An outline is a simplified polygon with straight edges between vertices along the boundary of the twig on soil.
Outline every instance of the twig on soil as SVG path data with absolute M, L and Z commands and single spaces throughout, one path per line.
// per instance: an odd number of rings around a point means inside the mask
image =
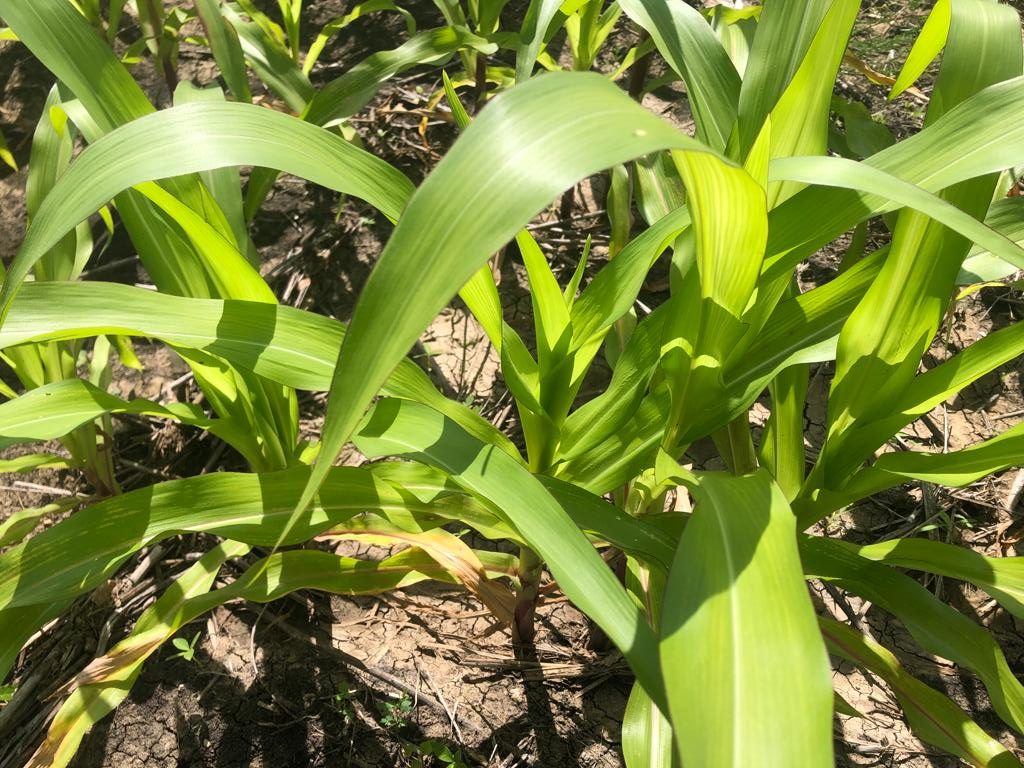
M 562 225 L 585 218 L 597 217 L 606 214 L 606 209 L 601 209 L 594 211 L 575 214 L 566 218 L 559 218 L 549 222 L 528 225 L 526 229 L 531 232 L 550 228 L 556 228 Z
M 162 393 L 164 397 L 170 399 L 173 394 L 173 390 L 186 383 L 194 378 L 193 372 L 189 371 L 189 372 L 172 381 L 165 384 L 162 389 Z
M 1007 511 L 1012 512 L 1016 506 L 1024 489 L 1024 469 L 1020 469 L 1017 473 L 1008 492 L 1005 503 L 1005 507 Z
M 1024 410 L 1018 410 L 1007 413 L 996 415 L 993 418 L 997 420 L 1002 420 L 1024 416 Z
M 138 262 L 139 258 L 137 254 L 132 256 L 114 260 L 110 262 L 94 267 L 81 273 L 80 277 L 82 280 L 93 278 L 99 273 L 111 270 L 130 264 Z
M 16 480 L 12 486 L 4 485 L 0 486 L 0 490 L 20 491 L 36 493 L 51 493 L 57 495 L 68 497 L 75 496 L 74 492 L 68 490 L 26 481 Z
M 249 646 L 250 660 L 256 677 L 259 677 L 260 672 L 256 657 L 255 646 L 255 635 L 257 627 L 267 607 L 264 604 L 259 611 L 254 622 L 249 635 Z
M 308 643 L 314 648 L 329 656 L 333 656 L 354 668 L 377 679 L 410 696 L 418 695 L 415 687 L 408 684 L 384 670 L 367 664 L 360 659 L 333 646 L 330 640 L 319 633 L 300 630 L 283 620 L 275 621 L 274 626 L 294 639 Z M 419 692 L 420 701 L 448 715 L 446 707 L 437 699 L 430 695 Z M 461 726 L 474 727 L 469 723 L 462 721 Z
M 443 371 L 433 358 L 426 348 L 421 340 L 417 340 L 414 350 L 413 360 L 423 360 L 422 364 L 430 375 L 435 379 L 435 383 L 439 385 L 443 393 L 447 398 L 454 399 L 458 399 L 458 395 L 456 390 L 448 380 Z
M 212 470 L 223 455 L 228 445 L 222 441 L 216 445 L 209 458 L 204 465 L 200 472 L 201 475 L 209 473 Z
M 133 605 L 154 595 L 158 590 L 158 585 L 154 582 L 143 584 L 142 580 L 161 560 L 165 552 L 164 546 L 157 544 L 143 554 L 134 570 L 118 584 L 117 605 L 101 627 L 95 649 L 95 655 L 99 656 L 106 652 L 110 637 L 115 627 L 130 613 Z
M 169 473 L 161 469 L 147 466 L 121 457 L 116 461 L 121 464 L 144 474 L 150 475 L 165 480 L 176 479 L 180 479 L 180 476 Z
M 413 655 L 413 661 L 419 675 L 423 677 L 442 705 L 448 717 L 459 743 L 464 743 L 464 739 L 459 725 L 455 717 L 454 710 L 448 707 L 440 690 L 427 670 L 421 666 L 417 657 Z

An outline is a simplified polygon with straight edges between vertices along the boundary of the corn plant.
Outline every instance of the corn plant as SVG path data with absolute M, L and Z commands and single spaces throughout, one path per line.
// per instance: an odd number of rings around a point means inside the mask
M 215 415 L 178 404 L 120 400 L 84 380 L 63 377 L 0 405 L 2 444 L 53 439 L 113 413 L 148 413 L 202 428 L 245 447 L 254 423 L 228 396 L 227 376 L 289 401 L 293 388 L 329 391 L 326 420 L 313 467 L 292 440 L 270 459 L 261 441 L 251 447 L 253 473 L 221 473 L 164 483 L 97 502 L 0 554 L 0 670 L 6 676 L 26 639 L 145 546 L 184 531 L 203 531 L 224 539 L 152 605 L 127 638 L 75 677 L 33 765 L 66 765 L 88 727 L 122 701 L 146 659 L 190 620 L 229 600 L 270 601 L 299 588 L 360 595 L 432 579 L 460 582 L 525 639 L 541 566 L 622 652 L 637 676 L 624 722 L 623 749 L 628 766 L 833 765 L 830 653 L 886 680 L 919 737 L 973 765 L 1015 765 L 1019 760 L 945 696 L 911 677 L 890 651 L 844 624 L 817 616 L 804 581 L 829 580 L 897 617 L 920 647 L 978 675 L 1002 721 L 1024 733 L 1024 690 L 989 632 L 927 591 L 901 567 L 968 581 L 1021 617 L 1020 562 L 919 538 L 859 546 L 813 534 L 815 524 L 837 510 L 909 480 L 958 487 L 1020 462 L 1021 427 L 957 452 L 876 454 L 899 430 L 1024 349 L 1017 324 L 989 334 L 938 366 L 918 372 L 959 280 L 984 262 L 1003 275 L 1024 265 L 1021 198 L 1005 198 L 1007 172 L 1024 163 L 1024 82 L 1019 18 L 1007 5 L 986 0 L 939 0 L 911 53 L 892 94 L 909 87 L 941 51 L 942 59 L 923 130 L 860 161 L 826 154 L 834 83 L 860 3 L 856 0 L 766 0 L 759 14 L 705 16 L 680 0 L 618 0 L 684 82 L 698 132 L 692 138 L 645 110 L 602 75 L 543 73 L 501 94 L 471 122 L 449 95 L 465 131 L 421 187 L 312 120 L 223 100 L 201 100 L 157 112 L 144 109 L 82 17 L 57 0 L 32 7 L 0 0 L 0 15 L 78 100 L 68 113 L 90 143 L 46 193 L 0 290 L 0 350 L 109 335 L 155 338 L 181 351 L 212 392 Z M 398 222 L 347 325 L 275 303 L 247 274 L 242 224 L 231 251 L 218 246 L 239 225 L 237 195 L 210 218 L 206 178 L 241 165 L 273 168 L 364 199 Z M 581 269 L 562 287 L 525 226 L 567 187 L 605 169 L 652 156 L 675 193 L 641 195 L 647 226 L 583 286 Z M 124 217 L 133 202 L 160 208 L 178 239 L 149 270 L 189 276 L 189 264 L 202 265 L 206 292 L 24 278 L 86 217 L 113 199 Z M 526 453 L 465 405 L 445 399 L 405 354 L 432 319 L 459 292 L 501 356 L 503 374 L 519 411 Z M 835 279 L 802 294 L 793 271 L 804 259 L 866 221 L 891 221 L 890 245 L 849 262 Z M 486 260 L 514 239 L 528 272 L 538 344 L 532 352 L 506 321 Z M 827 434 L 818 456 L 809 462 L 802 422 L 809 365 L 834 361 Z M 316 535 L 412 545 L 372 564 L 319 551 L 285 549 Z M 670 298 L 633 327 L 624 323 L 651 268 L 670 250 Z M 582 379 L 613 331 L 621 348 L 605 392 L 578 403 Z M 443 527 L 451 521 L 520 546 L 520 557 L 474 550 Z M 691 444 L 711 436 L 729 469 L 705 473 L 685 466 Z M 216 587 L 220 566 L 254 547 L 272 548 L 235 581 Z M 752 439 L 748 410 L 767 391 L 772 413 L 758 446 Z M 351 439 L 374 464 L 335 468 L 334 460 Z M 627 554 L 626 578 L 618 580 L 597 552 L 610 545 Z M 692 497 L 692 514 L 667 509 L 668 492 Z M 77 35 L 76 66 L 61 51 L 60 34 Z M 211 257 L 227 252 L 235 272 Z

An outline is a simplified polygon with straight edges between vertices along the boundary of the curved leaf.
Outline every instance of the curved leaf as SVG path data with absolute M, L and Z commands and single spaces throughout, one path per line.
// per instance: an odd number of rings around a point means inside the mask
M 386 399 L 378 402 L 357 437 L 357 446 L 369 456 L 407 456 L 442 468 L 456 483 L 489 502 L 499 514 L 513 524 L 547 564 L 565 594 L 600 626 L 628 659 L 638 678 L 656 701 L 662 697 L 654 636 L 638 606 L 634 603 L 562 506 L 528 470 L 500 451 L 478 441 L 434 410 L 406 401 Z
M 497 46 L 461 27 L 449 26 L 417 33 L 396 50 L 376 52 L 324 87 L 312 98 L 302 118 L 316 125 L 328 125 L 355 114 L 367 104 L 386 80 L 414 65 L 438 61 L 464 48 L 471 48 L 484 53 L 495 53 Z
M 800 553 L 806 575 L 829 580 L 870 601 L 897 617 L 923 649 L 975 672 L 986 687 L 994 709 L 1004 721 L 1020 732 L 1024 728 L 1024 688 L 1014 675 L 1002 651 L 986 630 L 937 598 L 914 580 L 896 570 L 857 555 L 850 544 L 819 537 L 803 537 L 800 541 Z
M 354 313 L 332 385 L 323 434 L 322 450 L 307 497 L 312 496 L 319 478 L 349 438 L 390 369 L 443 306 L 476 271 L 559 192 L 584 176 L 659 149 L 674 148 L 710 155 L 711 150 L 643 109 L 601 76 L 593 73 L 551 73 L 524 83 L 494 99 L 468 128 L 414 195 L 365 286 Z M 707 163 L 708 183 L 732 166 L 722 159 Z M 585 130 L 589 152 L 580 153 L 577 146 Z
M 724 152 L 736 122 L 741 84 L 740 77 L 722 44 L 700 12 L 681 0 L 619 0 L 619 4 L 627 15 L 649 33 L 667 62 L 685 81 L 690 104 L 698 127 L 698 136 L 710 146 Z
M 1003 745 L 988 735 L 961 710 L 952 700 L 908 674 L 895 656 L 882 646 L 864 635 L 838 622 L 819 619 L 822 631 L 831 652 L 862 668 L 880 676 L 892 689 L 914 732 L 919 738 L 963 759 L 978 768 L 1010 768 L 1022 765 Z
M 828 660 L 803 579 L 796 543 L 795 520 L 783 495 L 764 469 L 746 477 L 705 472 L 691 489 L 697 505 L 684 530 L 668 581 L 663 603 L 661 656 L 676 744 L 685 766 L 832 766 L 832 688 Z
M 398 218 L 413 185 L 392 166 L 323 129 L 290 116 L 248 104 L 204 102 L 181 105 L 135 120 L 101 137 L 88 147 L 63 175 L 34 218 L 0 292 L 0 319 L 6 315 L 11 299 L 31 267 L 65 233 L 120 192 L 142 182 L 228 166 L 257 165 L 293 173 L 340 192 L 349 193 L 365 199 L 394 220 Z
M 342 324 L 322 316 L 281 305 L 245 301 L 184 298 L 117 284 L 89 283 L 27 283 L 14 300 L 10 314 L 0 330 L 0 350 L 31 341 L 82 338 L 109 333 L 156 338 L 174 346 L 193 359 L 207 353 L 260 376 L 296 389 L 327 390 L 332 370 L 345 330 Z M 408 358 L 401 359 L 385 385 L 385 391 L 393 396 L 417 399 L 446 414 L 483 439 L 500 446 L 513 457 L 519 454 L 510 440 L 473 410 L 440 394 L 420 368 Z
M 972 549 L 923 538 L 889 540 L 876 544 L 857 547 L 856 551 L 859 556 L 890 565 L 932 573 L 972 583 L 997 599 L 1004 608 L 1015 616 L 1024 619 L 1024 557 L 988 557 Z
M 945 200 L 872 166 L 844 158 L 818 157 L 780 159 L 771 164 L 770 180 L 794 180 L 821 186 L 850 188 L 888 199 L 901 205 L 921 212 L 952 230 L 988 249 L 991 253 L 1018 264 L 1024 270 L 1024 249 L 1012 240 Z

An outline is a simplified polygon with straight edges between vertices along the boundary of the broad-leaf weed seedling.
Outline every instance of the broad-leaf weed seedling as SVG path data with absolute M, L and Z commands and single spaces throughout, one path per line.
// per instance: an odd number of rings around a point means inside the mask
M 381 725 L 388 730 L 404 728 L 409 722 L 415 708 L 412 698 L 407 694 L 402 693 L 395 701 L 384 701 L 378 702 L 377 706 L 381 716 Z
M 195 659 L 196 647 L 201 633 L 197 631 L 191 640 L 181 637 L 172 638 L 172 644 L 174 648 L 178 649 L 178 653 L 174 654 L 171 658 L 180 658 L 187 662 L 191 662 Z
M 443 742 L 434 739 L 430 739 L 417 744 L 407 743 L 403 748 L 403 752 L 410 761 L 411 768 L 429 768 L 433 765 L 437 768 L 468 768 L 468 765 L 460 751 Z

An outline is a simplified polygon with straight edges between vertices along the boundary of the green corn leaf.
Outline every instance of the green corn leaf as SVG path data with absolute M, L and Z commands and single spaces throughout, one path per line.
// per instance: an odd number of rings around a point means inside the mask
M 986 630 L 937 598 L 914 580 L 884 565 L 872 562 L 852 552 L 847 544 L 820 537 L 803 537 L 800 542 L 800 553 L 806 576 L 831 580 L 847 590 L 868 600 L 897 617 L 924 650 L 949 660 L 976 673 L 987 689 L 994 709 L 1007 724 L 1020 731 L 1024 725 L 1024 688 L 1012 672 L 1002 651 Z
M 566 354 L 572 334 L 570 316 L 557 281 L 545 256 L 528 230 L 521 230 L 515 237 L 522 256 L 529 280 L 538 349 L 538 362 L 544 372 L 554 369 Z
M 844 472 L 830 465 L 836 455 L 842 455 L 844 435 L 859 420 L 877 418 L 883 404 L 899 397 L 914 377 L 920 361 L 940 323 L 961 264 L 970 247 L 966 240 L 951 235 L 948 228 L 992 250 L 995 255 L 1024 264 L 1024 260 L 999 252 L 958 226 L 949 214 L 928 220 L 917 211 L 902 211 L 897 221 L 890 253 L 878 278 L 844 327 L 837 351 L 836 375 L 831 389 L 828 438 L 814 473 L 812 484 L 835 487 L 844 480 Z M 926 125 L 933 123 L 949 110 L 987 86 L 1021 74 L 1023 65 L 1019 21 L 1013 9 L 983 0 L 956 0 L 943 62 L 926 118 Z M 982 218 L 989 207 L 997 178 L 992 173 L 943 189 L 942 196 L 961 216 Z
M 640 406 L 623 427 L 606 438 L 590 451 L 556 466 L 555 475 L 578 483 L 592 493 L 608 493 L 630 481 L 644 471 L 656 457 L 668 417 L 670 404 L 667 391 L 661 390 L 645 398 Z
M 597 447 L 609 437 L 621 429 L 640 405 L 659 360 L 664 329 L 670 307 L 663 305 L 638 324 L 631 335 L 613 373 L 611 381 L 605 391 L 576 409 L 566 420 L 562 431 L 558 457 L 564 461 L 578 457 Z
M 1024 618 L 1024 557 L 988 557 L 974 550 L 937 541 L 919 538 L 893 540 L 854 548 L 857 554 L 867 559 L 914 570 L 924 571 L 971 583 L 980 588 L 998 600 L 1005 609 L 1019 618 Z
M 11 473 L 28 472 L 40 469 L 66 469 L 74 466 L 74 461 L 64 457 L 46 453 L 28 453 L 13 458 L 0 460 L 0 473 Z M 0 524 L 1 531 L 4 524 Z
M 519 43 L 516 53 L 515 79 L 517 83 L 527 80 L 531 75 L 538 56 L 544 44 L 546 32 L 562 4 L 561 0 L 531 0 L 526 12 L 522 26 L 519 31 Z
M 920 132 L 867 159 L 866 164 L 933 193 L 962 181 L 1017 166 L 1024 151 L 1024 127 L 1019 129 L 1008 118 L 1024 107 L 1024 76 L 986 88 L 950 110 Z M 867 194 L 850 190 L 812 188 L 796 194 L 771 213 L 768 255 L 763 272 L 766 278 L 789 275 L 799 259 L 868 218 L 899 207 L 874 193 Z M 808 219 L 807 210 L 816 211 L 813 219 Z
M 768 0 L 760 16 L 746 67 L 738 100 L 738 112 L 736 157 L 746 158 L 762 128 L 766 118 L 772 111 L 799 69 L 834 0 Z M 823 77 L 830 77 L 832 73 L 825 71 Z
M 260 474 L 219 473 L 162 483 L 106 500 L 79 511 L 66 520 L 0 555 L 0 610 L 74 597 L 99 584 L 135 551 L 178 532 L 206 532 L 258 546 L 274 545 L 309 472 L 305 467 L 276 473 Z M 377 477 L 378 469 L 343 467 L 333 469 L 318 501 L 288 537 L 287 543 L 302 542 L 364 511 L 379 511 L 386 514 L 391 508 L 431 514 L 445 508 L 457 511 L 463 497 L 446 497 L 436 502 L 425 502 Z
M 901 429 L 986 374 L 1024 353 L 1024 327 L 1014 324 L 988 334 L 941 364 L 915 377 L 901 397 L 890 405 L 889 410 L 878 419 L 857 424 L 844 438 L 844 453 L 832 461 L 840 466 L 840 473 L 851 471 Z M 774 324 L 768 333 L 775 329 Z
M 610 180 L 608 193 L 606 199 L 606 206 L 611 232 L 608 255 L 610 259 L 615 257 L 629 241 L 633 222 L 632 218 L 631 205 L 632 200 L 630 174 L 625 166 L 619 165 L 610 169 L 609 174 Z
M 355 6 L 344 16 L 325 24 L 307 51 L 301 70 L 308 76 L 321 54 L 332 37 L 355 21 L 369 14 L 384 11 L 394 11 L 401 14 L 405 22 L 407 31 L 410 35 L 416 32 L 416 21 L 409 12 L 396 5 L 390 0 L 369 0 Z
M 196 0 L 195 8 L 206 32 L 206 36 L 212 53 L 228 87 L 237 101 L 251 102 L 252 98 L 243 54 L 235 28 L 225 20 L 220 11 L 221 3 L 216 0 Z
M 515 236 L 527 270 L 532 302 L 538 351 L 539 402 L 544 412 L 557 426 L 565 419 L 583 377 L 574 375 L 573 357 L 570 353 L 570 344 L 573 334 L 569 309 L 566 305 L 561 289 L 544 254 L 527 230 L 522 230 Z M 547 467 L 550 459 L 545 458 L 536 466 Z
M 1000 259 L 984 248 L 976 245 L 970 251 L 961 268 L 957 283 L 963 285 L 1001 280 L 1019 271 L 1020 267 Z M 1020 245 L 1024 242 L 1024 197 L 1007 197 L 994 202 L 990 208 L 986 217 L 986 223 Z
M 781 302 L 748 354 L 732 362 L 725 371 L 725 388 L 722 398 L 697 414 L 682 435 L 684 440 L 704 436 L 747 410 L 778 373 L 793 365 L 834 360 L 837 333 L 880 267 L 885 251 L 879 251 L 828 283 L 799 296 Z M 558 468 L 558 475 L 581 483 L 593 492 L 604 493 L 628 481 L 639 472 L 660 441 L 667 414 L 663 403 L 649 396 L 634 414 L 627 410 L 624 402 L 607 403 L 616 410 L 593 425 L 605 435 L 600 443 L 581 455 L 571 448 L 573 457 Z M 590 439 L 585 423 L 574 413 L 569 417 L 573 425 L 572 440 Z M 618 259 L 602 271 L 599 276 L 616 264 Z M 653 359 L 654 351 L 650 350 L 647 359 Z
M 207 417 L 199 407 L 184 403 L 171 403 L 165 406 L 143 399 L 125 401 L 81 379 L 65 379 L 30 390 L 21 396 L 0 405 L 0 448 L 27 442 L 43 442 L 64 437 L 77 428 L 108 414 L 131 414 L 166 418 L 209 431 L 231 445 L 252 463 L 258 462 L 260 448 L 247 425 L 233 423 L 224 419 L 215 420 Z
M 771 165 L 771 179 L 797 181 L 823 186 L 845 186 L 889 199 L 928 216 L 966 238 L 978 243 L 1000 257 L 1024 266 L 1024 250 L 1012 240 L 945 200 L 870 165 L 838 157 L 782 158 Z
M 58 612 L 67 601 L 96 587 L 138 549 L 182 532 L 204 532 L 264 547 L 278 542 L 308 476 L 308 467 L 261 475 L 220 473 L 162 483 L 94 504 L 0 555 L 0 677 L 5 674 L 25 639 L 40 626 L 32 616 L 50 616 L 51 607 Z M 486 534 L 519 542 L 519 533 L 440 473 L 418 464 L 378 464 L 363 468 L 342 467 L 333 469 L 316 502 L 284 539 L 285 543 L 302 541 L 337 527 L 350 524 L 353 517 L 372 511 L 392 521 L 414 517 L 413 531 L 450 522 L 477 526 Z M 572 516 L 574 535 L 581 529 L 664 570 L 672 555 L 672 539 L 657 529 L 634 520 L 606 502 L 566 483 L 544 479 L 544 486 Z M 493 576 L 507 572 L 506 562 L 477 553 Z
M 28 8 L 19 3 L 6 3 L 0 10 L 11 23 L 17 25 L 30 49 L 82 103 L 73 119 L 88 140 L 93 141 L 105 132 L 152 112 L 154 108 L 110 48 L 69 4 L 60 0 L 42 0 Z M 186 295 L 210 296 L 214 291 L 207 279 L 205 264 L 184 239 L 181 232 L 156 209 L 132 191 L 118 196 L 117 203 L 126 226 L 149 274 L 162 289 Z M 184 203 L 207 218 L 216 226 L 224 225 L 224 234 L 228 232 L 226 223 L 194 177 L 167 179 L 163 185 Z M 121 4 L 114 3 L 111 8 L 112 21 Z
M 318 125 L 329 125 L 356 113 L 370 101 L 385 81 L 414 65 L 439 61 L 466 47 L 484 53 L 493 53 L 498 49 L 495 45 L 463 28 L 457 27 L 444 27 L 418 33 L 397 49 L 375 53 L 318 91 L 303 115 L 305 120 Z
M 8 320 L 0 331 L 0 350 L 31 341 L 86 338 L 107 333 L 155 338 L 174 346 L 196 363 L 205 353 L 227 361 L 233 366 L 295 389 L 324 390 L 329 386 L 333 367 L 344 333 L 344 326 L 336 321 L 289 307 L 253 302 L 188 299 L 120 285 L 92 282 L 84 283 L 28 283 L 15 299 Z M 393 396 L 415 398 L 445 413 L 485 441 L 501 446 L 510 456 L 519 456 L 511 441 L 481 416 L 461 403 L 443 397 L 417 365 L 405 357 L 393 370 L 384 391 Z
M 92 144 L 74 163 L 44 203 L 26 235 L 0 292 L 0 310 L 8 308 L 11 298 L 32 265 L 61 236 L 119 192 L 141 182 L 194 172 L 245 164 L 273 167 L 299 175 L 328 187 L 366 199 L 395 220 L 411 190 L 410 182 L 391 166 L 322 129 L 283 114 L 242 103 L 194 103 L 162 111 L 113 131 Z M 150 146 L 160 146 L 160 153 L 150 152 Z
M 835 694 L 835 713 L 855 718 L 865 718 L 864 714 L 856 709 L 837 692 Z
M 685 528 L 667 584 L 663 605 L 661 657 L 677 748 L 685 766 L 832 766 L 832 689 L 828 659 L 803 580 L 796 543 L 795 520 L 780 490 L 764 470 L 742 477 L 710 473 L 700 475 L 692 490 L 697 506 Z
M 721 43 L 699 11 L 680 0 L 619 0 L 619 5 L 632 20 L 649 32 L 659 51 L 668 63 L 685 81 L 690 104 L 698 129 L 698 137 L 711 147 L 719 151 L 725 150 L 735 126 L 741 87 L 740 78 Z
M 33 605 L 0 612 L 0 617 L 4 622 L 0 637 L 0 679 L 4 679 L 14 664 L 23 646 L 33 635 L 36 631 L 50 621 L 64 614 L 71 603 L 67 599 L 43 604 Z
M 827 154 L 827 127 L 832 96 L 842 57 L 860 5 L 860 0 L 838 0 L 832 3 L 792 79 L 772 109 L 761 133 L 767 132 L 768 158 Z M 768 208 L 773 208 L 799 191 L 801 185 L 792 183 L 772 184 L 768 188 Z M 772 67 L 780 66 L 777 61 L 772 61 Z M 759 54 L 771 53 L 770 49 Z M 757 35 L 761 34 L 760 23 Z
M 386 375 L 439 310 L 474 273 L 561 190 L 595 171 L 662 148 L 676 147 L 707 155 L 710 150 L 644 110 L 599 75 L 587 73 L 552 73 L 523 84 L 498 97 L 473 122 L 414 195 L 365 286 L 354 313 L 348 338 L 340 353 L 323 432 L 323 448 L 308 495 L 312 496 L 320 477 L 348 439 Z M 584 154 L 577 151 L 580 134 L 585 129 L 590 151 Z M 418 300 L 410 305 L 404 299 L 415 294 Z
M 77 134 L 74 124 L 69 122 L 67 114 L 64 110 L 58 87 L 54 85 L 47 97 L 42 114 L 33 133 L 25 191 L 26 213 L 30 222 L 35 218 L 46 197 L 52 190 L 60 176 L 66 171 L 70 162 Z M 43 256 L 33 272 L 38 280 L 65 280 L 76 279 L 81 271 L 77 263 L 77 236 L 70 231 Z
M 685 190 L 669 153 L 663 152 L 639 159 L 634 164 L 635 197 L 638 209 L 648 225 L 653 225 L 685 204 Z
M 913 45 L 889 94 L 890 99 L 896 98 L 915 82 L 939 53 L 945 45 L 952 15 L 952 0 L 937 0 Z
M 120 412 L 174 419 L 206 428 L 214 423 L 205 416 L 200 408 L 184 403 L 172 403 L 165 406 L 146 400 L 135 400 L 129 403 L 81 379 L 64 379 L 28 391 L 24 395 L 0 404 L 0 449 L 25 442 L 47 441 L 66 435 L 75 428 L 110 412 Z
M 74 496 L 63 498 L 55 502 L 36 508 L 28 508 L 17 511 L 0 524 L 0 547 L 7 547 L 20 542 L 30 535 L 43 519 L 52 515 L 58 515 L 74 509 L 82 503 L 81 497 Z
M 455 123 L 456 127 L 460 133 L 466 129 L 471 121 L 470 117 L 459 97 L 455 87 L 452 83 L 446 71 L 442 70 L 442 79 L 444 92 Z
M 659 257 L 690 224 L 690 214 L 686 208 L 679 208 L 666 215 L 627 244 L 616 258 L 602 268 L 587 286 L 571 308 L 573 335 L 571 349 L 575 351 L 609 328 L 629 311 L 640 291 L 650 269 Z
M 154 182 L 143 182 L 135 186 L 135 191 L 144 196 L 178 224 L 208 268 L 208 273 L 218 295 L 240 300 L 276 303 L 276 297 L 254 266 L 239 249 L 236 242 L 220 233 L 204 219 L 172 194 Z
M 745 330 L 739 322 L 755 289 L 761 266 L 768 229 L 765 191 L 745 170 L 728 168 L 715 173 L 713 156 L 693 153 L 688 155 L 677 155 L 677 164 L 687 185 L 690 212 L 693 219 L 697 264 L 700 280 L 700 328 L 694 344 L 695 366 L 718 364 L 723 367 L 728 358 L 737 354 L 737 345 Z M 711 356 L 712 361 L 701 361 L 703 355 Z
M 838 152 L 844 156 L 858 159 L 868 157 L 893 145 L 895 140 L 889 128 L 873 118 L 867 107 L 861 102 L 844 99 L 840 97 L 832 97 L 832 111 L 843 120 L 844 131 L 839 136 L 840 146 Z M 838 136 L 830 130 L 830 143 Z
M 6 139 L 0 130 L 0 160 L 8 166 L 12 170 L 17 171 L 18 167 L 17 162 L 9 148 Z
M 236 245 L 245 255 L 248 261 L 255 267 L 259 268 L 259 255 L 254 244 L 249 236 L 248 228 L 244 213 L 244 204 L 240 171 L 235 167 L 226 167 L 200 172 L 200 178 L 224 214 L 230 227 Z M 224 102 L 225 98 L 222 90 L 216 86 L 197 88 L 184 80 L 175 88 L 174 105 L 198 101 Z
M 129 636 L 117 644 L 103 657 L 95 661 L 72 680 L 73 689 L 56 714 L 48 729 L 47 735 L 27 765 L 64 767 L 71 761 L 84 736 L 92 726 L 115 709 L 128 695 L 140 672 L 144 660 L 191 618 L 182 614 L 189 599 L 208 592 L 225 560 L 245 554 L 250 547 L 229 541 L 222 543 L 207 553 L 184 573 L 139 618 Z M 146 650 L 138 650 L 140 644 Z
M 769 470 L 789 502 L 797 497 L 805 479 L 806 458 L 804 438 L 804 412 L 808 387 L 808 371 L 806 366 L 793 366 L 778 373 L 769 386 L 771 398 L 771 413 L 768 421 L 765 425 L 760 445 L 759 456 L 761 464 Z
M 588 235 L 584 242 L 583 250 L 571 277 L 563 292 L 563 297 L 567 307 L 571 312 L 584 277 L 591 253 L 592 243 L 592 238 Z
M 495 510 L 510 521 L 535 548 L 569 598 L 597 622 L 628 659 L 640 681 L 656 701 L 662 699 L 654 636 L 640 611 L 557 500 L 527 470 L 506 455 L 478 441 L 436 411 L 403 400 L 379 400 L 357 438 L 358 448 L 369 456 L 408 456 L 443 469 L 455 482 L 492 504 Z
M 962 487 L 994 473 L 1020 464 L 1024 449 L 1024 423 L 994 437 L 961 450 L 943 454 L 936 454 L 913 451 L 883 454 L 873 465 L 858 471 L 840 491 L 823 491 L 817 504 L 807 509 L 802 507 L 800 513 L 802 522 L 807 520 L 812 510 L 819 515 L 913 479 L 926 481 L 951 487 Z
M 105 42 L 67 0 L 42 0 L 28 4 L 15 0 L 1 0 L 0 15 L 16 32 L 26 47 L 80 99 L 87 110 L 99 123 L 101 130 L 106 131 L 155 110 L 128 71 L 119 62 Z
M 638 683 L 633 684 L 623 717 L 621 738 L 623 755 L 627 768 L 672 768 L 674 759 L 671 726 Z
M 501 302 L 490 266 L 484 264 L 459 291 L 459 295 L 473 316 L 480 324 L 500 357 L 502 373 L 524 420 L 524 427 L 528 450 L 534 442 L 538 429 L 547 432 L 554 432 L 555 426 L 547 416 L 541 401 L 541 378 L 538 364 L 517 331 L 503 320 Z M 535 419 L 528 427 L 525 423 L 529 419 Z
M 607 542 L 631 555 L 653 569 L 666 573 L 672 561 L 676 543 L 675 539 L 650 522 L 630 516 L 615 506 L 575 485 L 558 479 L 541 475 L 536 478 L 567 512 L 580 529 L 596 538 Z
M 257 21 L 246 21 L 240 13 L 237 5 L 233 3 L 222 3 L 221 10 L 223 17 L 233 29 L 246 60 L 258 76 L 267 86 L 281 97 L 293 112 L 302 113 L 316 92 L 309 80 L 279 40 L 269 33 L 266 27 Z M 267 18 L 262 14 L 256 14 L 255 18 Z M 245 12 L 252 17 L 250 9 Z
M 894 655 L 882 646 L 864 635 L 836 621 L 819 619 L 822 632 L 831 653 L 881 677 L 892 689 L 916 736 L 956 756 L 978 768 L 1010 768 L 1021 764 L 1004 746 L 986 733 L 963 712 L 951 699 L 909 675 Z

